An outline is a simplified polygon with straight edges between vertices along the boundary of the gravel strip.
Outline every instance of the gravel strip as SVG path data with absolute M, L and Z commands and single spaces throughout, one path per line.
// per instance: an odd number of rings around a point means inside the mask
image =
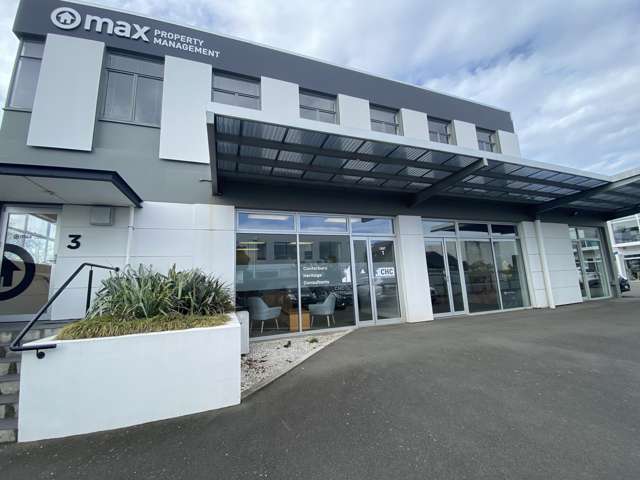
M 328 334 L 322 334 L 288 338 L 269 341 L 251 342 L 250 347 L 250 353 L 242 358 L 241 364 L 242 372 L 241 390 L 244 392 L 271 378 L 277 377 L 294 366 L 302 359 L 323 348 L 349 332 L 349 330 Z

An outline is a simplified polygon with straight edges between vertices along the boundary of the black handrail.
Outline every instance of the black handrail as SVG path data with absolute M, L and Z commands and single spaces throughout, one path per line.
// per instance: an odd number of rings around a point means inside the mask
M 88 311 L 90 304 L 93 273 L 93 268 L 100 268 L 113 271 L 118 272 L 120 268 L 85 262 L 78 267 L 37 313 L 35 317 L 26 325 L 20 333 L 11 343 L 9 347 L 11 351 L 17 352 L 37 350 L 36 354 L 39 359 L 44 358 L 45 353 L 40 350 L 52 349 L 57 347 L 56 343 L 29 345 L 25 346 L 19 344 L 33 326 L 48 309 L 51 305 L 61 294 L 81 271 L 86 267 L 90 267 L 89 277 L 87 291 L 86 311 Z

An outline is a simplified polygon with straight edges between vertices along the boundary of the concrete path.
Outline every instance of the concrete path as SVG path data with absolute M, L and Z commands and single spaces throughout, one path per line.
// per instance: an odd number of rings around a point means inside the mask
M 430 479 L 640 479 L 640 298 L 625 298 L 546 310 L 441 320 L 430 323 L 361 329 L 341 339 L 236 408 L 112 432 L 26 445 L 15 444 L 0 448 L 0 477 L 4 479 L 202 479 Z

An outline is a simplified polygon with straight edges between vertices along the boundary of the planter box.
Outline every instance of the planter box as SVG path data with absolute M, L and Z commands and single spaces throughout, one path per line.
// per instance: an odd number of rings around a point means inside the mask
M 91 339 L 55 341 L 57 349 L 46 350 L 45 358 L 37 360 L 35 351 L 23 352 L 20 386 L 18 442 L 69 436 L 124 427 L 226 407 L 240 403 L 241 388 L 240 355 L 240 325 L 235 315 L 231 313 L 229 322 L 224 326 Z M 52 341 L 44 339 L 30 344 Z

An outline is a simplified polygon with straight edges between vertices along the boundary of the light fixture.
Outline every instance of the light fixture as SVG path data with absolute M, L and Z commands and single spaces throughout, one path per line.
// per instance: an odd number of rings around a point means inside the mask
M 258 220 L 264 220 L 283 221 L 287 221 L 290 217 L 286 215 L 264 214 L 249 214 L 248 217 L 249 219 Z

